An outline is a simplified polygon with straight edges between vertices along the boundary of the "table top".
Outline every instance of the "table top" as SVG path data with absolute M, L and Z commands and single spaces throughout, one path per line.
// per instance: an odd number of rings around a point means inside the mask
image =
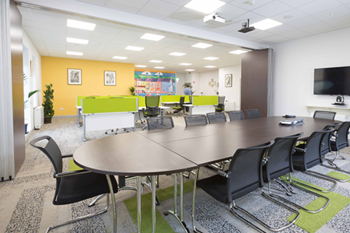
M 274 140 L 277 137 L 281 137 L 300 133 L 304 133 L 304 137 L 310 136 L 314 131 L 321 130 L 327 125 L 335 123 L 338 121 L 320 119 L 316 119 L 309 117 L 298 117 L 294 119 L 304 118 L 305 124 L 292 126 L 280 126 L 279 122 L 286 119 L 279 117 L 269 117 L 263 118 L 235 121 L 223 123 L 210 124 L 203 126 L 181 127 L 165 130 L 140 131 L 136 133 L 116 135 L 96 140 L 86 144 L 76 150 L 73 156 L 76 163 L 83 168 L 99 173 L 114 175 L 149 175 L 166 174 L 189 170 L 202 166 L 232 158 L 233 155 L 237 149 L 248 147 Z

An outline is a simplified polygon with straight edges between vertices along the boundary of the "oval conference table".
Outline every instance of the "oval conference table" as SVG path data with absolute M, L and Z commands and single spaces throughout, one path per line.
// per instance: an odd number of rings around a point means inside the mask
M 140 131 L 135 133 L 116 135 L 95 140 L 82 146 L 75 151 L 73 157 L 76 164 L 89 171 L 106 175 L 107 179 L 110 185 L 109 175 L 124 176 L 137 176 L 137 222 L 138 232 L 141 232 L 141 176 L 151 176 L 152 198 L 152 232 L 155 232 L 156 219 L 155 186 L 156 175 L 169 174 L 174 174 L 175 184 L 177 183 L 176 176 L 179 172 L 180 186 L 180 214 L 177 213 L 177 185 L 174 185 L 174 210 L 166 212 L 173 215 L 181 224 L 185 232 L 189 232 L 183 220 L 183 172 L 194 170 L 206 165 L 231 159 L 237 149 L 249 147 L 270 141 L 276 138 L 304 132 L 304 137 L 310 136 L 314 131 L 321 130 L 327 125 L 337 123 L 338 121 L 322 119 L 316 119 L 309 117 L 298 117 L 294 119 L 303 119 L 305 123 L 301 125 L 283 126 L 278 123 L 285 119 L 281 117 L 267 117 L 265 118 L 251 119 L 188 127 L 177 127 L 167 130 Z M 114 219 L 113 232 L 117 232 L 116 213 L 116 206 L 113 191 L 111 188 Z M 194 225 L 194 202 L 197 176 L 195 176 L 193 193 L 192 214 L 193 231 L 197 231 Z

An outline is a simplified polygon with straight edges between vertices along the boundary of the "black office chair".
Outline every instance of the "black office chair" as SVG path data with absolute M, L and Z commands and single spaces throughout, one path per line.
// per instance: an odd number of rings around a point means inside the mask
M 337 112 L 323 111 L 318 111 L 318 110 L 314 112 L 314 114 L 313 118 L 320 119 L 325 119 L 334 120 L 336 113 Z
M 184 110 L 183 109 L 184 101 L 185 97 L 180 97 L 180 101 L 178 105 L 177 103 L 175 107 L 172 108 L 176 111 L 174 111 L 174 115 L 180 113 L 182 113 L 180 112 Z
M 226 122 L 226 117 L 224 113 L 222 112 L 215 112 L 211 113 L 208 113 L 206 114 L 208 119 L 209 124 L 216 123 Z
M 250 119 L 261 118 L 260 111 L 259 113 L 258 109 L 248 109 L 246 110 L 245 110 L 247 114 L 248 119 Z
M 70 204 L 103 194 L 110 194 L 110 186 L 115 194 L 118 192 L 118 185 L 114 177 L 109 175 L 110 183 L 109 185 L 105 175 L 94 173 L 84 170 L 69 172 L 62 172 L 63 158 L 69 158 L 73 155 L 62 155 L 58 146 L 54 140 L 49 136 L 43 136 L 38 138 L 37 138 L 30 141 L 30 145 L 40 150 L 49 158 L 53 165 L 55 171 L 54 174 L 54 178 L 56 178 L 56 189 L 53 201 L 53 205 L 63 205 Z M 82 220 L 107 212 L 109 201 L 109 195 L 107 195 L 107 205 L 106 209 L 102 210 L 97 213 L 91 214 L 68 221 L 67 222 L 55 225 L 49 227 L 46 232 L 58 227 L 62 226 Z M 39 141 L 47 140 L 47 144 L 43 147 L 36 145 Z
M 290 136 L 284 137 L 280 137 L 275 139 L 273 144 L 268 151 L 267 163 L 263 168 L 263 172 L 264 182 L 268 182 L 268 195 L 276 199 L 280 199 L 283 203 L 287 203 L 297 208 L 298 209 L 302 209 L 310 213 L 317 213 L 321 211 L 327 207 L 329 203 L 329 199 L 326 197 L 297 186 L 293 186 L 299 189 L 310 194 L 326 199 L 326 204 L 322 207 L 316 210 L 310 210 L 293 202 L 273 193 L 271 189 L 271 182 L 273 181 L 286 191 L 286 194 L 289 196 L 295 194 L 294 189 L 288 183 L 283 181 L 280 177 L 289 174 L 291 177 L 291 172 L 293 172 L 292 154 L 297 140 L 303 134 L 296 134 Z
M 326 154 L 332 151 L 331 142 L 331 138 L 334 137 L 335 137 L 335 131 L 334 131 L 326 134 L 323 139 L 321 149 L 321 155 L 324 160 Z M 327 130 L 334 129 L 340 126 L 342 124 L 338 123 L 336 123 L 334 124 L 325 126 L 323 129 L 323 130 Z
M 218 104 L 215 109 L 216 112 L 223 112 L 225 110 L 225 106 L 224 104 L 225 100 L 225 96 L 219 96 L 218 99 Z
M 226 112 L 229 116 L 230 121 L 240 120 L 244 120 L 245 118 L 244 114 L 241 110 L 238 110 L 234 111 L 226 111 Z
M 193 115 L 185 115 L 184 118 L 186 125 L 186 127 L 191 126 L 202 125 L 206 125 L 207 123 L 207 119 L 206 115 L 202 114 L 197 114 Z
M 333 132 L 335 130 L 332 129 L 328 130 L 317 131 L 313 132 L 306 142 L 306 144 L 300 144 L 296 147 L 294 147 L 295 152 L 292 157 L 294 169 L 314 177 L 325 180 L 329 182 L 333 183 L 333 185 L 330 189 L 326 190 L 322 190 L 299 182 L 295 180 L 292 180 L 292 176 L 289 176 L 289 181 L 293 184 L 298 184 L 318 191 L 327 193 L 334 190 L 337 184 L 336 182 L 341 180 L 313 171 L 309 170 L 311 168 L 317 165 L 322 165 L 322 161 L 321 148 L 323 139 L 329 132 Z
M 165 116 L 163 117 L 156 117 L 148 118 L 147 121 L 148 130 L 163 129 L 170 129 L 174 127 L 174 125 L 173 120 L 171 116 Z
M 297 214 L 293 221 L 280 228 L 272 228 L 262 221 L 244 209 L 236 205 L 234 200 L 243 196 L 259 188 L 262 188 L 264 184 L 262 174 L 262 164 L 264 155 L 269 147 L 273 145 L 273 142 L 267 143 L 243 149 L 238 149 L 233 156 L 227 173 L 222 172 L 217 175 L 198 181 L 197 185 L 214 198 L 221 202 L 230 204 L 230 210 L 235 216 L 260 232 L 266 232 L 242 216 L 239 212 L 243 213 L 256 221 L 260 224 L 272 231 L 279 231 L 291 226 L 298 219 L 299 215 L 298 211 L 294 210 L 291 208 L 274 200 L 263 192 L 261 193 L 263 197 L 279 205 L 292 212 Z
M 346 159 L 344 157 L 340 155 L 340 150 L 344 148 L 349 146 L 349 142 L 348 137 L 350 125 L 350 121 L 346 121 L 342 123 L 341 123 L 335 134 L 333 136 L 330 141 L 332 151 L 336 151 L 336 156 L 333 161 L 333 162 L 339 157 L 341 157 L 342 159 Z
M 159 105 L 160 96 L 147 96 L 146 95 L 145 100 L 146 109 L 144 109 L 143 114 L 146 120 L 147 119 L 151 117 L 156 117 L 160 114 L 160 110 Z M 144 130 L 147 126 L 147 124 L 143 126 L 142 130 Z

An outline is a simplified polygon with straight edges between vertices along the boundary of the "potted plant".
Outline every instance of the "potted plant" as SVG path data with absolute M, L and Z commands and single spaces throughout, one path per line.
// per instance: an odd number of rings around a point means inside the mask
M 128 88 L 131 95 L 135 95 L 135 87 L 133 86 L 131 86 Z
M 24 101 L 24 108 L 25 110 L 28 106 L 28 102 L 31 97 L 36 93 L 40 91 L 39 90 L 35 90 L 28 93 L 28 99 Z M 25 134 L 29 133 L 28 132 L 28 123 L 25 122 Z M 24 72 L 23 75 L 23 79 L 25 83 L 27 80 L 27 78 Z
M 42 105 L 44 109 L 44 123 L 47 124 L 52 122 L 52 118 L 54 115 L 53 103 L 54 97 L 53 95 L 54 91 L 52 88 L 52 84 L 48 85 L 45 85 L 46 89 L 47 90 L 43 91 L 45 100 L 44 101 Z

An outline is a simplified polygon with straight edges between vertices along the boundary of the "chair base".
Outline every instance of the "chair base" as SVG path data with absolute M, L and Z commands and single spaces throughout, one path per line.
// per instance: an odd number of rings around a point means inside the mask
M 300 185 L 313 189 L 320 192 L 327 193 L 331 192 L 332 191 L 336 188 L 337 184 L 337 183 L 334 179 L 330 179 L 330 177 L 320 173 L 308 170 L 307 170 L 303 172 L 303 173 L 317 178 L 325 180 L 329 182 L 333 183 L 333 185 L 330 189 L 326 190 L 319 189 L 309 185 L 299 182 L 295 180 L 292 180 L 292 178 L 291 173 L 289 179 L 288 179 L 286 175 L 286 177 L 291 184 L 292 185 L 295 187 L 300 187 L 299 185 Z M 295 184 L 300 184 L 298 185 Z
M 282 203 L 277 201 L 269 196 L 263 192 L 260 194 L 265 198 L 275 203 L 292 212 L 297 214 L 297 216 L 289 223 L 279 228 L 273 228 L 268 225 L 250 213 L 244 209 L 236 205 L 234 201 L 230 204 L 230 211 L 238 218 L 259 232 L 264 232 L 262 233 L 266 232 L 260 228 L 253 223 L 248 220 L 240 215 L 239 215 L 237 211 L 243 212 L 243 213 L 256 221 L 261 225 L 268 229 L 268 230 L 276 232 L 281 231 L 290 227 L 294 224 L 301 214 L 297 211 Z
M 186 178 L 190 178 L 191 173 L 192 174 L 195 175 L 197 174 L 193 171 L 190 171 L 190 173 L 189 171 L 187 175 L 184 171 L 183 177 L 184 176 Z
M 174 211 L 167 210 L 167 211 L 163 213 L 166 216 L 170 215 L 169 214 L 173 216 L 180 224 L 182 226 L 185 233 L 190 233 L 189 229 L 188 229 L 186 224 L 183 220 L 182 222 L 178 214 L 174 213 Z
M 73 223 L 90 218 L 95 216 L 100 215 L 107 212 L 109 207 L 109 194 L 101 194 L 103 195 L 99 195 L 94 201 L 96 200 L 97 201 L 99 200 L 106 195 L 107 195 L 107 205 L 105 209 L 93 214 L 91 214 L 79 217 L 72 220 L 66 221 L 66 222 L 48 227 L 45 233 L 47 233 L 53 229 L 63 226 Z M 90 208 L 90 205 L 89 206 Z

